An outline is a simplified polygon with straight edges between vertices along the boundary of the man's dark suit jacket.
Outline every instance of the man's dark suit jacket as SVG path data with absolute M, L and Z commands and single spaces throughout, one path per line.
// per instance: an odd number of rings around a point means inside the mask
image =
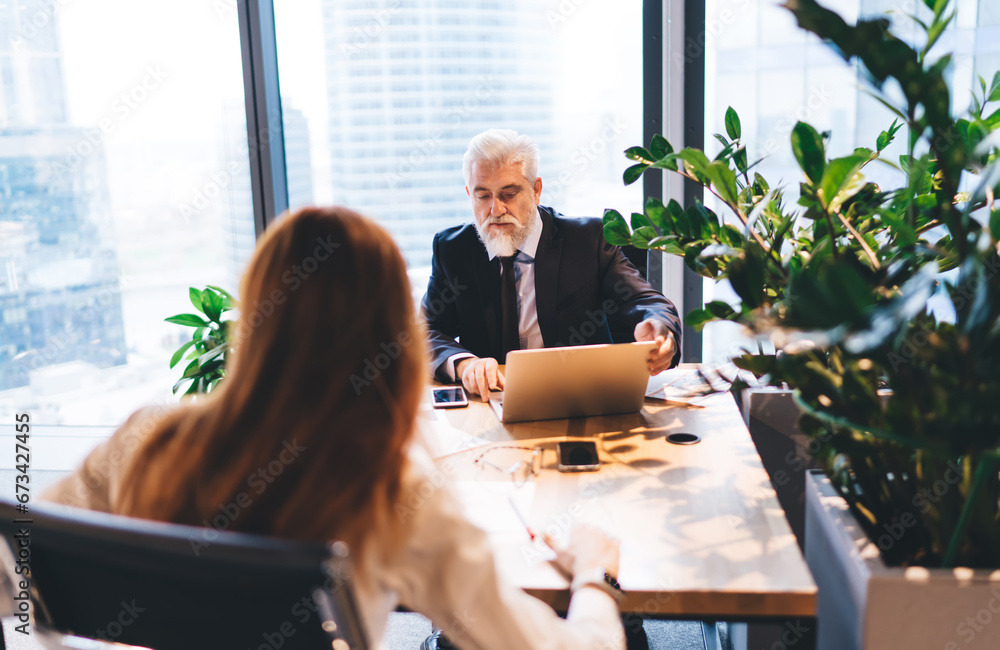
M 667 323 L 680 349 L 681 327 L 676 309 L 672 303 L 653 289 L 617 246 L 610 245 L 604 239 L 601 219 L 565 218 L 550 208 L 539 206 L 542 228 L 534 263 L 536 302 L 539 327 L 545 347 L 595 344 L 631 341 L 635 325 L 648 318 L 657 318 Z M 501 333 L 500 263 L 498 257 L 491 260 L 472 223 L 447 229 L 434 236 L 432 272 L 421 306 L 427 322 L 435 378 L 449 383 L 445 362 L 454 354 L 469 352 L 481 358 L 492 357 L 503 365 Z M 623 333 L 618 341 L 613 340 L 612 331 Z

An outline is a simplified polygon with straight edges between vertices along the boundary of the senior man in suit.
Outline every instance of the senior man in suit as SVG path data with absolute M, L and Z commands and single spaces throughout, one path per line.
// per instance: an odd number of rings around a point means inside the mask
M 469 392 L 486 400 L 491 389 L 503 389 L 504 379 L 498 368 L 510 350 L 620 342 L 612 340 L 612 330 L 629 332 L 634 340 L 658 342 L 648 362 L 651 375 L 678 364 L 681 329 L 675 306 L 648 283 L 618 248 L 604 241 L 601 219 L 569 219 L 539 204 L 542 187 L 537 146 L 531 139 L 512 130 L 492 129 L 473 137 L 463 159 L 463 170 L 475 223 L 448 228 L 434 237 L 432 273 L 421 307 L 427 322 L 435 377 L 442 382 L 460 381 Z

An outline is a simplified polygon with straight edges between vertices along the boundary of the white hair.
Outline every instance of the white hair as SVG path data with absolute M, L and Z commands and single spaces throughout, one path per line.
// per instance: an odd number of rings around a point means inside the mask
M 518 134 L 515 130 L 494 128 L 483 132 L 473 137 L 463 158 L 463 171 L 466 187 L 470 181 L 472 164 L 477 163 L 486 163 L 495 169 L 512 164 L 520 164 L 522 175 L 532 184 L 538 176 L 539 158 L 538 146 L 527 136 Z

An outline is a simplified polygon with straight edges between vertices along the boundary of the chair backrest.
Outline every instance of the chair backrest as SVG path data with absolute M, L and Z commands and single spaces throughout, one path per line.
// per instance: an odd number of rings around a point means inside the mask
M 279 649 L 366 648 L 367 641 L 350 584 L 347 545 L 292 542 L 254 535 L 143 520 L 33 501 L 27 514 L 18 513 L 15 503 L 0 501 L 0 531 L 12 555 L 3 559 L 16 592 L 23 575 L 13 573 L 18 559 L 30 565 L 30 593 L 36 625 L 65 634 L 163 650 L 199 648 Z

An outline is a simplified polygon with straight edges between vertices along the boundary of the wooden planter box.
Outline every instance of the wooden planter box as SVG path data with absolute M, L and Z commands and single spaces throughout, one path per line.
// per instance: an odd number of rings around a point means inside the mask
M 878 546 L 869 540 L 827 478 L 818 469 L 808 472 L 806 482 L 806 560 L 817 584 L 818 650 L 997 650 L 1000 646 L 1000 570 L 897 568 L 886 567 L 881 560 Z

